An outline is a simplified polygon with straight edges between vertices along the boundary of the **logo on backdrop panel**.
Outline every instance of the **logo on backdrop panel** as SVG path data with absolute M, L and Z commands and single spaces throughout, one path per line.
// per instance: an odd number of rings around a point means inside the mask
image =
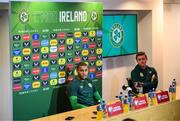
M 24 24 L 28 22 L 29 20 L 29 14 L 26 10 L 22 10 L 19 14 L 19 20 Z
M 112 25 L 110 35 L 111 39 L 110 37 L 111 45 L 112 43 L 113 47 L 117 48 L 121 47 L 122 43 L 123 43 L 124 33 L 123 27 L 118 23 L 116 23 Z

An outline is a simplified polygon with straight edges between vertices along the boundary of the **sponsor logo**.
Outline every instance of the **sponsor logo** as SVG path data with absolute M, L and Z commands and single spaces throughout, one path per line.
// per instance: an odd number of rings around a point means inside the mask
M 67 80 L 70 81 L 71 81 L 75 78 L 72 76 L 68 76 Z
M 51 79 L 50 81 L 50 85 L 55 86 L 53 85 L 57 85 L 58 81 L 57 83 L 57 79 Z
M 90 42 L 95 42 L 95 38 L 93 37 L 91 37 L 90 40 Z
M 57 46 L 53 46 L 51 47 L 50 48 L 50 52 L 57 52 Z
M 96 50 L 96 54 L 102 54 L 102 48 L 97 48 Z
M 25 9 L 23 10 L 19 13 L 19 20 L 24 24 L 28 22 L 29 20 L 29 14 Z
M 90 62 L 91 61 L 95 61 L 96 60 L 96 56 L 92 55 L 89 57 Z
M 48 81 L 42 81 L 42 86 L 48 86 L 48 84 L 49 86 Z
M 42 39 L 47 39 L 48 37 L 48 35 L 47 34 L 43 34 L 41 35 Z
M 87 50 L 82 50 L 82 54 L 83 56 L 87 56 L 89 53 L 89 51 Z
M 33 80 L 37 80 L 36 81 L 40 79 L 40 76 L 39 75 L 35 75 L 34 77 L 33 75 Z
M 14 84 L 18 84 L 21 83 L 21 78 L 14 78 L 13 81 Z
M 21 70 L 16 70 L 14 71 L 13 72 L 13 76 L 14 78 L 21 77 L 22 73 Z
M 49 52 L 49 48 L 47 47 L 42 47 L 41 50 L 42 53 L 48 53 Z
M 30 67 L 30 63 L 25 63 L 24 62 L 23 67 L 28 68 Z
M 65 39 L 60 39 L 59 42 L 60 45 L 65 44 Z
M 25 34 L 22 36 L 23 40 L 28 41 L 30 40 L 30 35 L 29 34 Z
M 66 79 L 64 78 L 59 78 L 58 80 L 58 84 L 64 84 L 66 81 Z
M 76 45 L 75 47 L 76 49 L 80 49 L 80 45 Z
M 46 73 L 47 74 L 42 74 L 41 79 L 44 80 L 48 80 L 49 79 L 49 75 Z
M 102 71 L 102 66 L 98 67 L 97 66 L 97 71 Z
M 50 36 L 51 39 L 53 39 L 57 38 L 57 34 L 55 33 L 51 33 Z
M 13 91 L 21 91 L 22 89 L 22 85 L 18 84 L 14 84 L 13 87 Z
M 65 70 L 65 66 L 59 66 L 59 71 Z
M 124 32 L 123 27 L 118 23 L 116 23 L 112 25 L 110 34 L 111 36 L 110 40 L 113 47 L 117 48 L 121 47 L 122 44 L 124 39 L 123 40 L 124 36 Z
M 21 37 L 20 35 L 13 35 L 13 41 L 18 41 L 22 38 Z
M 90 67 L 89 70 L 90 73 L 94 73 L 96 70 L 96 68 L 94 67 Z
M 97 46 L 101 48 L 102 47 L 102 43 L 98 43 Z
M 49 70 L 48 67 L 43 67 L 41 71 L 43 72 L 41 73 L 48 73 Z
M 74 60 L 75 63 L 79 63 L 81 60 L 81 58 L 79 57 L 75 57 Z
M 32 56 L 32 60 L 35 61 L 36 61 L 40 60 L 40 55 L 38 54 L 33 54 Z
M 60 65 L 64 65 L 66 62 L 65 58 L 60 58 L 58 62 L 59 64 Z
M 41 64 L 37 61 L 33 62 L 32 66 L 33 64 L 33 67 L 39 67 L 40 65 Z
M 95 53 L 95 50 L 90 50 L 90 53 L 91 55 Z
M 65 71 L 60 71 L 59 73 L 59 77 L 65 77 L 66 74 Z
M 67 69 L 69 70 L 73 70 L 74 65 L 72 64 L 67 64 Z
M 33 47 L 39 47 L 40 46 L 40 42 L 38 41 L 33 41 L 32 44 Z
M 93 62 L 92 60 L 90 63 L 90 66 L 94 66 L 95 64 L 94 60 Z
M 13 59 L 13 63 L 20 63 L 22 59 L 21 60 L 21 56 L 14 56 Z
M 42 68 L 43 67 L 47 67 L 49 65 L 49 61 L 47 60 L 43 60 L 41 63 Z
M 92 11 L 91 14 L 91 19 L 92 21 L 96 21 L 98 19 L 98 15 L 96 11 Z
M 65 38 L 65 33 L 64 32 L 60 32 L 58 35 L 58 38 Z
M 96 33 L 95 31 L 90 31 L 89 33 L 90 37 L 95 37 Z
M 57 64 L 57 60 L 51 60 L 50 63 L 52 65 L 56 65 Z
M 96 78 L 102 78 L 102 71 L 98 72 L 96 74 Z
M 17 42 L 15 43 L 13 43 L 13 47 L 16 48 L 20 48 L 21 46 L 21 44 Z
M 33 34 L 32 37 L 33 40 L 38 40 L 40 38 L 39 34 Z
M 64 52 L 65 51 L 65 47 L 66 46 L 62 45 L 58 47 L 59 52 Z
M 88 32 L 82 32 L 82 35 L 83 37 L 87 37 L 88 36 Z
M 23 42 L 23 47 L 30 47 L 30 42 L 29 41 L 27 42 Z
M 77 38 L 81 37 L 81 32 L 75 32 L 74 35 L 75 38 Z
M 69 63 L 71 63 L 73 60 L 73 58 L 68 58 L 67 61 Z
M 59 52 L 59 57 L 65 57 L 65 53 L 61 52 L 60 54 Z
M 52 46 L 57 45 L 57 40 L 56 39 L 52 39 L 51 41 L 50 39 L 50 45 Z
M 27 69 L 23 71 L 23 74 L 26 75 L 30 75 L 31 71 L 28 69 Z
M 50 56 L 51 59 L 56 59 L 58 55 L 55 53 L 51 53 Z
M 87 43 L 88 42 L 88 38 L 87 37 L 83 37 L 82 40 L 83 43 Z
M 40 82 L 37 81 L 32 83 L 32 88 L 39 88 L 40 86 Z
M 68 45 L 67 48 L 67 50 L 72 50 L 73 49 L 73 45 Z
M 24 48 L 23 51 L 23 55 L 30 55 L 31 52 L 30 48 Z
M 52 72 L 51 74 L 50 72 L 50 77 L 51 79 L 56 78 L 57 78 L 57 72 Z
M 31 87 L 31 83 L 26 82 L 25 84 L 24 82 L 23 89 L 25 90 L 29 90 Z
M 86 57 L 82 57 L 83 62 L 84 61 L 87 61 L 88 59 L 87 55 Z
M 80 51 L 75 51 L 75 55 L 78 56 L 80 56 L 81 52 L 80 54 Z
M 96 46 L 97 45 L 93 42 L 91 43 L 90 43 L 89 47 L 90 45 L 90 49 L 94 49 Z
M 19 56 L 21 54 L 21 50 L 13 50 L 13 55 L 15 56 Z
M 73 71 L 68 71 L 67 74 L 69 76 L 73 74 Z
M 78 44 L 82 41 L 81 40 L 80 38 L 75 38 L 75 43 Z
M 55 66 L 51 66 L 50 69 L 52 71 L 57 71 L 57 65 L 53 65 Z
M 38 48 L 33 48 L 33 53 L 39 53 L 40 51 L 40 49 Z
M 102 37 L 103 32 L 101 31 L 103 30 L 98 30 L 97 32 L 97 36 L 100 37 Z
M 23 61 L 30 61 L 30 56 L 28 54 L 27 56 L 23 56 Z
M 98 59 L 102 59 L 102 55 L 98 55 L 97 57 Z
M 66 34 L 67 37 L 72 38 L 73 37 L 73 33 L 71 32 L 70 32 Z
M 33 68 L 32 73 L 33 75 L 37 75 L 40 74 L 40 68 Z
M 74 54 L 72 52 L 68 52 L 67 54 L 68 56 L 72 56 Z
M 47 54 L 42 54 L 41 57 L 43 59 L 48 59 L 49 57 L 49 55 Z
M 88 48 L 88 44 L 82 44 L 82 47 L 83 49 L 87 49 Z
M 97 76 L 93 73 L 90 73 L 89 76 L 90 79 L 93 79 Z
M 42 40 L 41 42 L 41 46 L 48 46 L 49 45 L 49 41 L 47 40 Z
M 73 43 L 73 38 L 67 38 L 66 41 L 67 45 L 72 45 Z
M 98 60 L 97 62 L 96 60 L 96 66 L 102 66 L 102 60 Z
M 21 64 L 14 64 L 13 67 L 13 69 L 20 69 L 21 68 Z

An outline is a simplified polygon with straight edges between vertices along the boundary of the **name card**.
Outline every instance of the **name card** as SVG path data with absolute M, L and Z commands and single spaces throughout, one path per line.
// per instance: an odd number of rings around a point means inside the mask
M 147 101 L 146 96 L 141 97 L 135 98 L 134 97 L 133 104 L 135 109 L 139 109 L 144 108 L 148 106 L 148 102 Z
M 168 91 L 162 91 L 158 93 L 156 93 L 156 96 L 158 104 L 165 102 L 168 102 L 169 100 L 169 96 Z
M 120 102 L 121 101 L 117 102 L 110 104 L 107 105 L 107 112 L 109 117 L 117 115 L 121 113 L 123 113 L 122 103 Z

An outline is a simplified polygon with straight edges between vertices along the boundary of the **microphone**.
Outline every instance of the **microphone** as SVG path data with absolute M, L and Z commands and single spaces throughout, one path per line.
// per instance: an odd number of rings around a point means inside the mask
M 138 95 L 132 91 L 132 88 L 127 85 L 123 85 L 122 88 L 124 91 L 128 92 L 128 94 L 132 94 L 137 97 Z

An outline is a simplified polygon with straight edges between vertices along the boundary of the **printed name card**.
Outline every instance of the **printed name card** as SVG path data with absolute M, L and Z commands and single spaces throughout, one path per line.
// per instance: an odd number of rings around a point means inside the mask
M 156 96 L 158 104 L 165 102 L 168 102 L 169 100 L 169 96 L 168 91 L 162 91 L 158 93 L 156 93 Z
M 135 109 L 139 109 L 144 108 L 148 106 L 148 104 L 146 96 L 144 96 L 142 97 L 134 98 L 133 103 Z
M 123 110 L 122 103 L 119 101 L 111 104 L 109 104 L 107 106 L 107 112 L 109 117 L 117 115 L 123 113 Z

